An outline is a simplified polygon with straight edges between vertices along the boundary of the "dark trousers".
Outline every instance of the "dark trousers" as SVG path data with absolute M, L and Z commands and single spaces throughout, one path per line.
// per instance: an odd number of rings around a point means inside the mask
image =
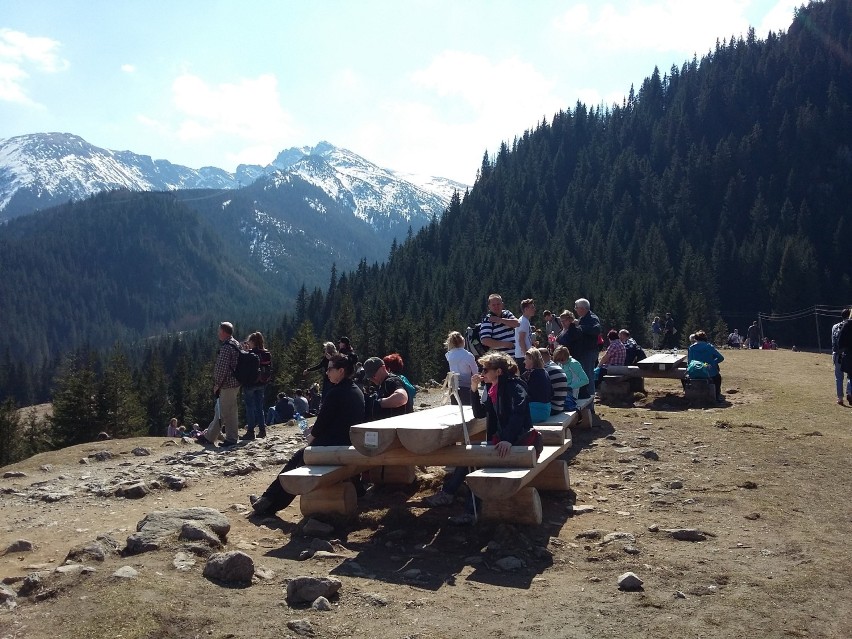
M 296 496 L 288 492 L 282 487 L 277 475 L 262 495 L 270 501 L 271 507 L 271 512 L 277 512 L 285 508 L 292 503 Z M 282 473 L 305 465 L 304 458 L 304 448 L 300 448 L 290 459 L 284 466 L 280 472 Z
M 458 392 L 462 405 L 471 406 L 471 389 L 468 387 L 459 387 Z M 457 405 L 455 398 L 455 396 L 451 395 L 451 405 Z

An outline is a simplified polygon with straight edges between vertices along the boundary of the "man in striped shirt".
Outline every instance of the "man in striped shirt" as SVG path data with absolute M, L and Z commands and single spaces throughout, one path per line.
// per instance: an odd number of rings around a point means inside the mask
M 569 390 L 567 377 L 564 371 L 560 365 L 552 361 L 549 349 L 545 348 L 538 348 L 541 354 L 545 364 L 545 370 L 550 378 L 551 386 L 551 415 L 559 414 L 565 410 L 564 405 Z
M 488 313 L 482 321 L 480 328 L 480 342 L 491 350 L 507 353 L 510 357 L 514 356 L 515 346 L 515 329 L 521 324 L 510 311 L 504 309 L 502 297 L 498 294 L 491 294 L 488 299 Z

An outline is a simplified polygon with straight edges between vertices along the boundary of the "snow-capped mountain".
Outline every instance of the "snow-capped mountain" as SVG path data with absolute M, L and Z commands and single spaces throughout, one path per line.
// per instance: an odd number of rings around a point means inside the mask
M 323 142 L 314 147 L 293 148 L 283 151 L 269 166 L 241 165 L 234 174 L 215 167 L 204 167 L 197 170 L 126 151 L 115 151 L 99 148 L 72 134 L 45 133 L 19 136 L 0 140 L 0 221 L 72 200 L 78 200 L 101 191 L 124 188 L 139 191 L 153 191 L 195 189 L 237 189 L 251 184 L 260 178 L 268 178 L 267 189 L 276 189 L 284 182 L 301 181 L 319 188 L 340 206 L 380 230 L 399 224 L 418 228 L 443 211 L 454 191 L 463 192 L 466 186 L 443 178 L 412 176 L 379 167 L 351 152 Z

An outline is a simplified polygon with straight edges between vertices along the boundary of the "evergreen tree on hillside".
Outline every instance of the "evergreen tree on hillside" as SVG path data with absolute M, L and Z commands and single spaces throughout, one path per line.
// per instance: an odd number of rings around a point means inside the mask
M 16 461 L 21 458 L 21 452 L 20 421 L 17 411 L 17 407 L 13 399 L 6 399 L 0 406 L 0 467 L 7 465 Z
M 99 382 L 96 371 L 98 364 L 97 356 L 93 351 L 67 358 L 57 377 L 53 402 L 53 414 L 49 421 L 50 425 L 51 437 L 55 444 L 62 447 L 95 440 L 98 433 L 103 430 L 98 407 Z
M 121 438 L 137 436 L 148 434 L 148 426 L 143 407 L 125 353 L 120 345 L 116 345 L 108 361 L 103 377 L 98 398 L 99 420 L 106 431 L 114 437 Z

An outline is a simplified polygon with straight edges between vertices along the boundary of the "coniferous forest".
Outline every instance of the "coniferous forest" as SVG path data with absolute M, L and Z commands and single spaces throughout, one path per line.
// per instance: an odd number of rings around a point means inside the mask
M 259 329 L 272 341 L 276 377 L 268 393 L 306 383 L 296 372 L 318 359 L 320 341 L 348 334 L 361 357 L 397 351 L 406 359 L 406 374 L 417 383 L 444 376 L 443 341 L 449 330 L 462 330 L 482 317 L 489 292 L 499 292 L 516 314 L 522 297 L 535 297 L 539 310 L 572 308 L 574 299 L 586 296 L 606 327 L 628 327 L 641 343 L 649 341 L 650 318 L 671 311 L 683 336 L 701 327 L 718 337 L 737 325 L 742 332 L 760 312 L 788 312 L 818 304 L 843 305 L 852 302 L 848 244 L 852 226 L 852 0 L 828 0 L 800 8 L 787 33 L 720 39 L 712 51 L 664 71 L 656 69 L 617 106 L 575 104 L 484 156 L 472 190 L 455 196 L 442 217 L 393 247 L 385 264 L 362 262 L 354 272 L 333 272 L 327 288 L 301 290 L 293 305 L 270 321 L 259 304 L 234 319 L 240 335 Z M 50 365 L 30 387 L 28 401 L 54 396 L 58 415 L 71 383 L 89 374 L 87 396 L 101 399 L 77 410 L 90 410 L 89 424 L 108 425 L 120 409 L 106 407 L 106 381 L 125 379 L 129 387 L 159 391 L 136 396 L 142 421 L 126 421 L 134 432 L 159 432 L 173 413 L 186 422 L 208 419 L 213 407 L 205 393 L 216 347 L 214 325 L 196 333 L 109 349 L 117 336 L 99 335 L 100 341 L 65 357 L 56 371 Z M 808 335 L 795 326 L 778 330 L 779 344 L 817 347 L 811 321 Z M 7 355 L 0 388 L 11 388 L 20 375 Z M 55 426 L 56 441 L 73 442 L 74 426 Z M 215 296 L 230 294 L 211 288 L 209 304 Z M 6 391 L 22 405 L 24 397 Z

